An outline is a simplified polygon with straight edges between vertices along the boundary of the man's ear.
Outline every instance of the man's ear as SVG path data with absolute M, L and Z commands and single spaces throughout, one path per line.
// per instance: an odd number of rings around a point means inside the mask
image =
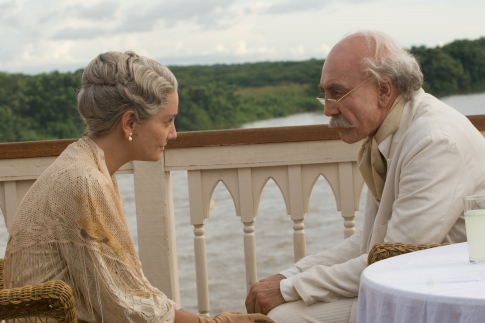
M 121 128 L 123 132 L 125 138 L 127 138 L 132 134 L 134 133 L 134 130 L 136 122 L 136 116 L 133 110 L 129 110 L 124 112 L 121 118 Z
M 388 105 L 392 104 L 392 102 L 394 98 L 394 88 L 391 81 L 389 80 L 385 82 L 381 82 L 379 85 L 379 105 L 382 107 L 388 107 Z

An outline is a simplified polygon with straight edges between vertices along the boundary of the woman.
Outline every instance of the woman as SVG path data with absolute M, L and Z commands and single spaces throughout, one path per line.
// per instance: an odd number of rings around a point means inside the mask
M 5 259 L 6 266 L 4 279 L 6 288 L 12 288 L 54 280 L 62 280 L 73 288 L 79 322 L 273 322 L 265 316 L 225 312 L 211 320 L 199 317 L 180 308 L 160 291 L 151 285 L 144 276 L 129 233 L 124 214 L 124 209 L 114 174 L 124 164 L 133 160 L 158 161 L 168 141 L 176 138 L 174 119 L 178 111 L 177 81 L 169 69 L 155 61 L 132 53 L 109 52 L 100 55 L 87 66 L 82 77 L 82 86 L 78 96 L 78 110 L 86 124 L 85 135 L 78 141 L 70 145 L 37 180 L 23 199 L 12 224 Z

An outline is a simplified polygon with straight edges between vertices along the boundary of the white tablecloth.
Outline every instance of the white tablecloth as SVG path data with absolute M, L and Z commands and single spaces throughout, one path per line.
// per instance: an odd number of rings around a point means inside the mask
M 451 322 L 455 323 L 468 322 L 485 322 L 485 264 L 469 264 L 467 243 L 460 243 L 411 253 L 395 257 L 378 262 L 366 268 L 362 274 L 359 294 L 357 319 L 358 323 L 399 323 L 422 322 L 435 323 Z

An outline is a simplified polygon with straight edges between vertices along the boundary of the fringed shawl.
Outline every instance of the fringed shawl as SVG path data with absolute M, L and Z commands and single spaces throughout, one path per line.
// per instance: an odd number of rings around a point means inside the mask
M 174 303 L 156 288 L 150 285 L 143 273 L 128 230 L 121 198 L 115 178 L 110 176 L 105 164 L 103 151 L 88 137 L 84 137 L 75 143 L 71 144 L 37 180 L 28 192 L 19 207 L 9 232 L 9 238 L 5 258 L 5 287 L 10 288 L 39 283 L 51 280 L 62 280 L 72 287 L 75 297 L 78 320 L 90 322 L 174 322 Z

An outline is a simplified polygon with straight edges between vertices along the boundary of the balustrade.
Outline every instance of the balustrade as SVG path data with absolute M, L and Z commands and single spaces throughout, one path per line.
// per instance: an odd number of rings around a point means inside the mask
M 119 173 L 133 173 L 134 177 L 139 253 L 145 274 L 152 284 L 164 291 L 167 296 L 180 304 L 180 300 L 173 206 L 171 171 L 185 169 L 188 173 L 190 211 L 190 222 L 193 227 L 198 307 L 200 315 L 208 317 L 210 311 L 205 237 L 204 227 L 211 210 L 211 196 L 218 183 L 223 182 L 233 199 L 237 215 L 242 223 L 247 289 L 257 280 L 255 221 L 262 191 L 270 178 L 279 186 L 287 212 L 293 222 L 294 262 L 306 256 L 305 227 L 304 222 L 312 189 L 319 176 L 324 176 L 333 191 L 337 209 L 343 217 L 343 237 L 347 238 L 355 233 L 355 213 L 358 209 L 363 182 L 355 160 L 361 143 L 348 145 L 340 141 L 336 132 L 326 126 L 304 126 L 279 128 L 232 130 L 180 133 L 178 139 L 170 143 L 161 160 L 157 162 L 131 162 L 120 168 Z M 21 200 L 35 180 L 73 140 L 59 140 L 33 143 L 20 143 L 0 144 L 0 205 L 8 228 Z M 485 136 L 485 116 L 469 117 Z

